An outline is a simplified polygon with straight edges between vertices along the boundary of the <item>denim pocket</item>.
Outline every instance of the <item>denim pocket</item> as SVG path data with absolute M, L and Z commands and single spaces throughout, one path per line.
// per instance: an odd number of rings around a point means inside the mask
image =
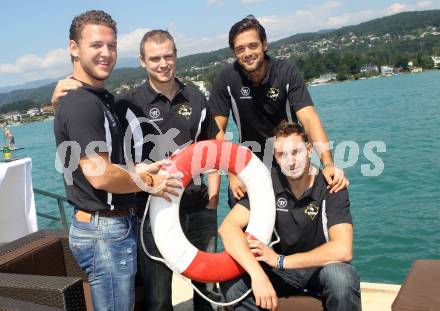
M 96 244 L 96 237 L 90 236 L 89 237 L 85 236 L 83 231 L 78 231 L 73 225 L 70 230 L 69 241 L 69 246 L 75 259 L 79 265 L 85 272 L 88 276 L 89 280 L 91 281 L 95 275 L 95 266 Z
M 95 224 L 93 220 L 93 218 L 91 222 L 83 222 L 76 220 L 75 215 L 73 215 L 71 223 L 71 231 L 74 230 L 73 234 L 74 233 L 76 237 L 80 237 L 85 236 L 83 237 L 88 237 L 92 234 L 96 235 L 97 229 Z
M 133 216 L 129 216 L 119 217 L 112 217 L 100 218 L 100 221 L 102 221 L 102 228 L 101 226 L 102 234 L 102 239 L 107 243 L 111 243 L 121 241 L 126 239 L 129 235 L 132 228 L 132 224 L 129 218 Z

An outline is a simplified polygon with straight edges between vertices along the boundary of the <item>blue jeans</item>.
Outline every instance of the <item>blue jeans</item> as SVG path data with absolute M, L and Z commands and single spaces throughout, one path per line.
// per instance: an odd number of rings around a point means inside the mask
M 279 271 L 266 265 L 262 265 L 272 284 L 276 292 L 278 297 L 286 297 L 305 293 L 322 298 L 327 311 L 354 311 L 361 310 L 360 279 L 355 269 L 351 264 L 345 263 L 333 263 L 320 268 L 294 269 L 287 269 L 283 271 Z M 251 282 L 248 274 L 230 281 L 222 283 L 221 289 L 226 301 L 231 301 L 240 297 L 251 287 Z M 242 301 L 234 305 L 234 310 L 263 310 L 255 305 L 255 298 L 251 293 Z
M 92 218 L 91 222 L 82 222 L 78 221 L 73 217 L 69 235 L 69 245 L 76 260 L 80 266 L 87 274 L 90 286 L 93 303 L 93 307 L 95 311 L 107 310 L 112 311 L 130 311 L 134 309 L 135 278 L 137 267 L 137 254 L 136 250 L 138 225 L 138 221 L 136 216 L 132 214 L 121 217 L 101 217 L 97 212 Z
M 146 256 L 139 242 L 138 253 L 140 270 L 144 287 L 145 299 L 145 303 L 144 310 L 159 311 L 172 311 L 172 271 L 160 262 L 155 261 Z M 182 228 L 186 236 L 191 243 L 199 249 L 208 252 L 215 252 L 217 228 L 216 219 L 217 215 L 215 210 L 209 210 L 203 207 L 190 211 L 181 211 L 180 216 Z M 150 254 L 157 257 L 161 257 L 153 238 L 149 219 L 147 218 L 142 232 L 146 248 Z M 213 307 L 194 291 L 193 302 L 195 311 L 200 311 L 213 310 Z M 212 297 L 212 292 L 213 284 L 207 284 L 192 281 L 202 292 L 215 300 L 219 301 L 218 297 Z

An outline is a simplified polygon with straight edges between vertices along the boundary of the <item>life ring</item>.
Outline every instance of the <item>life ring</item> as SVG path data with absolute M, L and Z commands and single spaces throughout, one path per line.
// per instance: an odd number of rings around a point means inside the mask
M 240 181 L 246 186 L 251 206 L 249 223 L 246 229 L 246 234 L 250 235 L 267 244 L 270 242 L 275 221 L 275 201 L 270 174 L 266 166 L 247 148 L 226 141 L 208 140 L 189 145 L 170 158 L 174 164 L 169 172 L 182 172 L 183 176 L 182 181 L 185 188 L 194 177 L 208 170 L 213 169 L 226 170 L 237 175 Z M 188 241 L 181 228 L 179 217 L 179 206 L 183 189 L 178 197 L 173 196 L 171 204 L 160 197 L 152 197 L 150 203 L 150 218 L 153 236 L 160 253 L 172 269 L 193 280 L 201 282 L 220 282 L 230 280 L 238 276 L 244 272 L 240 265 L 226 252 L 218 253 L 207 253 L 199 250 Z

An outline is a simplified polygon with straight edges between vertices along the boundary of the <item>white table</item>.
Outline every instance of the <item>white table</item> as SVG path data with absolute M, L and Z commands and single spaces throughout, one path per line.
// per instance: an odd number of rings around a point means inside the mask
M 0 162 L 0 244 L 9 242 L 29 234 L 38 230 L 33 188 L 32 185 L 32 162 L 31 158 L 25 158 L 8 162 Z

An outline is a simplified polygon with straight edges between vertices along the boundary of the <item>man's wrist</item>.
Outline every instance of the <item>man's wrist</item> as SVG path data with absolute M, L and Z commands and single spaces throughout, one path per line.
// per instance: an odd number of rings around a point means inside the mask
M 333 167 L 334 165 L 335 164 L 331 161 L 326 162 L 322 163 L 322 169 L 325 169 L 327 167 Z
M 145 184 L 149 187 L 153 187 L 154 185 L 154 180 L 151 174 L 146 172 L 142 173 L 142 179 Z
M 277 268 L 279 271 L 283 271 L 284 269 L 284 260 L 285 256 L 283 255 L 278 255 L 277 260 Z

